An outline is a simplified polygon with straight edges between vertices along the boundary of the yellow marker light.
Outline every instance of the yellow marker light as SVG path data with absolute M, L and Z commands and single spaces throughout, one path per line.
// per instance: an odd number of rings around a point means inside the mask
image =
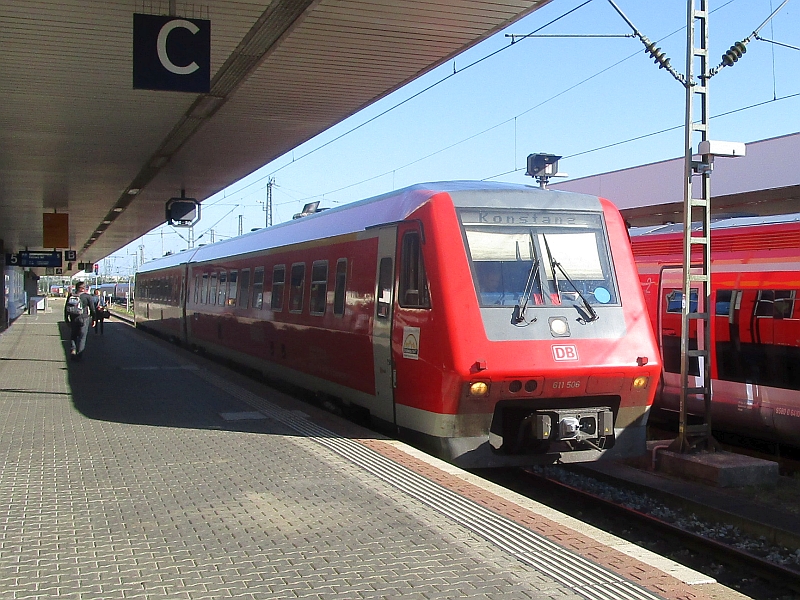
M 644 389 L 648 387 L 649 381 L 649 377 L 645 376 L 637 376 L 633 381 L 633 389 Z
M 489 385 L 484 382 L 475 382 L 470 385 L 469 392 L 470 396 L 476 396 L 480 397 L 483 396 L 487 396 L 489 391 Z

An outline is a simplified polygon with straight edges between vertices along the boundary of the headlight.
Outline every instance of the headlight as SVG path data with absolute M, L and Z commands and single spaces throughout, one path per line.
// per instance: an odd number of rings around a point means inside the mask
M 469 391 L 469 396 L 483 397 L 488 395 L 489 391 L 489 385 L 485 382 L 478 381 L 470 384 Z
M 633 389 L 646 389 L 649 383 L 649 377 L 645 376 L 637 376 L 633 381 Z
M 550 331 L 552 336 L 557 337 L 566 337 L 570 335 L 569 328 L 568 324 L 566 319 L 561 317 L 551 317 L 549 320 Z

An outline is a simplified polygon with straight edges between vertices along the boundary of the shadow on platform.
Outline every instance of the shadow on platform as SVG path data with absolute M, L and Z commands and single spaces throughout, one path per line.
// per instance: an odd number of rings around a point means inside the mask
M 255 415 L 255 408 L 196 376 L 195 372 L 203 367 L 175 355 L 181 350 L 162 347 L 166 342 L 143 335 L 125 324 L 113 320 L 104 322 L 104 334 L 89 332 L 85 351 L 79 362 L 70 357 L 70 329 L 68 324 L 59 321 L 59 327 L 74 407 L 86 417 L 97 420 L 164 427 L 208 429 L 289 435 L 296 435 L 283 426 L 268 418 L 249 418 L 244 413 Z M 236 418 L 237 414 L 246 418 Z

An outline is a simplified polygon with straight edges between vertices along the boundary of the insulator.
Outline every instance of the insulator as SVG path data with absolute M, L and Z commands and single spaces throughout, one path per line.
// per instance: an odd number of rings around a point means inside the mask
M 745 43 L 740 41 L 735 43 L 722 57 L 722 61 L 723 65 L 727 66 L 731 66 L 740 59 L 742 55 L 747 52 Z

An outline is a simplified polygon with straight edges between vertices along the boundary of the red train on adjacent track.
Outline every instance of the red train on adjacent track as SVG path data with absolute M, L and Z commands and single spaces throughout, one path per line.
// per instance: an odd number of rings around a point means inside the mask
M 712 428 L 720 433 L 745 437 L 793 447 L 800 446 L 800 272 L 800 223 L 795 216 L 766 218 L 731 218 L 712 223 L 711 334 Z M 682 225 L 651 229 L 631 230 L 631 241 L 652 323 L 663 357 L 663 375 L 652 414 L 658 420 L 676 421 L 679 408 L 683 238 Z M 690 358 L 690 385 L 702 386 L 701 369 L 705 367 L 695 358 Z M 690 415 L 702 417 L 705 411 L 702 397 L 688 396 L 687 409 Z M 694 291 L 690 298 L 691 310 L 703 311 L 703 299 Z M 690 334 L 690 348 L 697 348 L 697 332 L 694 324 Z
M 458 182 L 420 185 L 337 208 L 145 264 L 136 276 L 136 325 L 289 382 L 368 413 L 371 420 L 460 465 L 477 467 L 594 460 L 607 452 L 620 456 L 643 453 L 647 415 L 661 370 L 624 224 L 611 202 L 596 197 L 504 184 Z

